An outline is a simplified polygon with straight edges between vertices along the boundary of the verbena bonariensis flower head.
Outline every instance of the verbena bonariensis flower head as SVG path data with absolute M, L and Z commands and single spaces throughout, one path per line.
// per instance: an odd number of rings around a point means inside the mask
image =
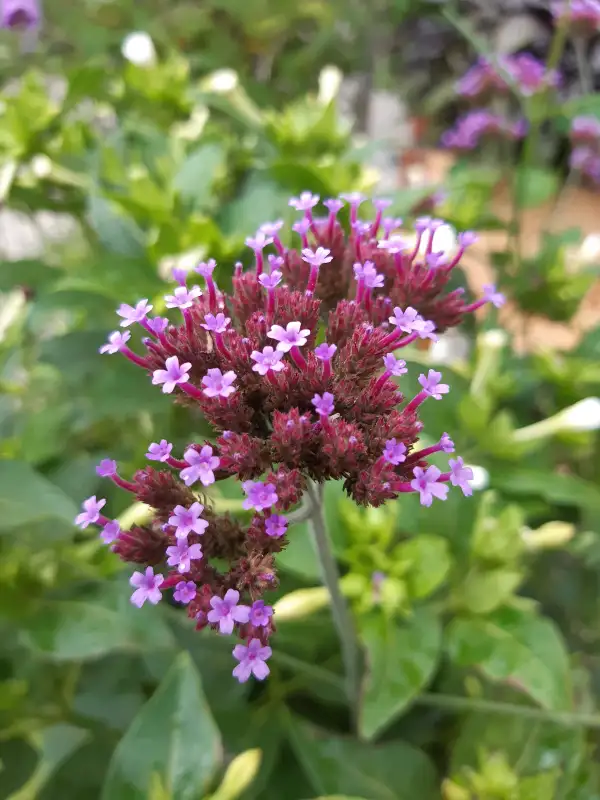
M 549 88 L 555 88 L 560 85 L 560 74 L 555 70 L 547 70 L 545 64 L 528 53 L 521 53 L 516 55 L 502 56 L 493 63 L 487 59 L 481 58 L 472 66 L 458 82 L 456 86 L 457 93 L 463 97 L 470 99 L 481 99 L 485 96 L 509 92 L 511 82 L 515 89 L 525 96 L 529 96 Z
M 246 270 L 236 264 L 231 295 L 219 290 L 214 277 L 214 261 L 196 268 L 205 285 L 198 289 L 168 292 L 171 322 L 157 324 L 147 300 L 121 306 L 118 313 L 125 323 L 144 328 L 143 355 L 131 350 L 129 330 L 112 333 L 101 353 L 120 354 L 146 371 L 152 382 L 181 403 L 200 410 L 215 430 L 215 441 L 192 442 L 178 455 L 166 439 L 147 444 L 148 464 L 129 479 L 120 476 L 115 460 L 103 459 L 97 472 L 155 510 L 152 521 L 123 532 L 104 512 L 104 498 L 86 499 L 76 524 L 101 526 L 101 536 L 123 560 L 142 566 L 132 576 L 134 604 L 155 603 L 169 590 L 200 628 L 209 627 L 221 635 L 236 634 L 245 644 L 235 646 L 235 675 L 240 681 L 268 675 L 269 639 L 276 627 L 272 610 L 263 596 L 277 585 L 276 556 L 291 535 L 286 514 L 302 501 L 308 482 L 342 479 L 347 493 L 359 504 L 377 506 L 411 491 L 418 494 L 423 505 L 445 499 L 452 485 L 469 495 L 471 471 L 461 460 L 449 461 L 446 473 L 426 461 L 431 454 L 452 454 L 455 445 L 445 432 L 433 446 L 419 448 L 421 404 L 443 400 L 450 388 L 435 369 L 419 377 L 420 392 L 406 400 L 397 381 L 409 370 L 397 351 L 420 339 L 431 339 L 488 301 L 500 306 L 503 297 L 490 286 L 481 299 L 469 304 L 460 290 L 447 291 L 451 274 L 475 236 L 470 231 L 459 235 L 455 254 L 436 251 L 435 233 L 443 222 L 432 218 L 418 218 L 412 236 L 396 230 L 402 221 L 383 218 L 386 202 L 375 201 L 375 220 L 358 220 L 362 196 L 349 194 L 351 229 L 348 234 L 337 219 L 342 200 L 326 201 L 327 215 L 318 216 L 318 198 L 307 192 L 292 201 L 304 222 L 293 236 L 297 247 L 286 248 L 279 237 L 281 224 L 268 224 L 249 242 L 254 266 Z M 249 523 L 216 513 L 203 493 L 205 487 L 233 476 L 240 482 Z
M 463 115 L 456 121 L 455 126 L 444 133 L 441 138 L 441 144 L 446 147 L 458 150 L 471 150 L 478 146 L 482 138 L 491 137 L 512 140 L 519 140 L 527 133 L 527 126 L 524 120 L 511 121 L 503 116 L 484 109 L 470 111 Z
M 600 27 L 600 0 L 558 0 L 551 4 L 551 11 L 556 21 L 569 26 L 575 35 L 593 35 Z
M 0 0 L 0 28 L 5 28 L 15 30 L 29 30 L 37 28 L 41 19 L 41 12 L 38 0 Z

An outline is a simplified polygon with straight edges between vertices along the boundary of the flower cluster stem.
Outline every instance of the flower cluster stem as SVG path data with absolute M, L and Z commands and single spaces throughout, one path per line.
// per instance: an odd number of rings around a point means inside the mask
M 333 554 L 323 514 L 323 505 L 316 486 L 310 482 L 307 492 L 312 503 L 309 518 L 321 567 L 324 583 L 330 595 L 332 616 L 339 636 L 345 673 L 347 695 L 352 711 L 353 719 L 356 720 L 358 707 L 360 684 L 359 661 L 359 648 L 354 625 L 347 603 L 340 590 L 340 577 L 336 561 Z

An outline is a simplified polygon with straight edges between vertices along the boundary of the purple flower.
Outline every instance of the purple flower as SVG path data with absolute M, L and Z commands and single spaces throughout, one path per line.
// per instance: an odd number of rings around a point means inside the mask
M 424 339 L 429 338 L 433 340 L 433 341 L 437 341 L 437 336 L 435 333 L 435 325 L 432 321 L 426 320 L 417 320 L 415 323 L 415 330 L 418 334 L 420 338 Z
M 181 267 L 173 267 L 171 274 L 173 279 L 181 286 L 185 286 L 187 282 L 188 272 L 187 270 Z
M 409 306 L 404 312 L 400 307 L 394 307 L 394 316 L 389 317 L 389 322 L 394 325 L 400 328 L 400 330 L 408 334 L 422 330 L 423 319 L 415 309 Z
M 409 244 L 399 236 L 395 236 L 378 242 L 378 248 L 383 249 L 392 254 L 398 254 L 403 253 L 409 249 Z
M 483 298 L 486 302 L 490 302 L 497 308 L 502 307 L 506 301 L 505 296 L 501 293 L 496 291 L 496 287 L 493 285 L 487 285 L 483 287 Z
M 408 372 L 406 365 L 406 361 L 401 359 L 396 359 L 393 353 L 388 353 L 383 358 L 385 369 L 394 376 L 398 377 Z
M 209 486 L 215 482 L 214 470 L 218 469 L 220 462 L 219 457 L 213 455 L 213 448 L 208 445 L 204 445 L 199 453 L 194 447 L 186 450 L 184 454 L 184 460 L 190 465 L 180 471 L 180 476 L 186 486 L 190 486 L 199 480 L 203 486 Z
M 83 510 L 76 518 L 74 523 L 82 529 L 86 529 L 88 525 L 98 522 L 100 515 L 100 511 L 106 503 L 105 499 L 96 500 L 96 496 L 91 496 L 84 501 L 82 505 Z
M 264 600 L 260 599 L 254 602 L 250 610 L 249 621 L 255 627 L 264 627 L 268 625 L 269 621 L 273 614 L 273 610 L 272 607 L 265 605 Z
M 4 28 L 12 30 L 30 30 L 35 28 L 39 25 L 41 17 L 40 6 L 38 0 L 3 0 L 0 3 L 0 28 Z
M 266 518 L 265 523 L 265 531 L 267 535 L 274 538 L 278 538 L 282 536 L 286 533 L 288 523 L 286 518 L 283 516 L 274 514 Z
M 383 459 L 387 462 L 395 466 L 398 465 L 406 460 L 406 446 L 401 442 L 399 442 L 395 438 L 387 440 L 383 454 Z
M 199 274 L 206 279 L 210 278 L 213 272 L 216 267 L 216 261 L 213 259 L 211 259 L 207 262 L 202 262 L 195 267 L 195 271 Z
M 460 487 L 464 495 L 468 496 L 472 495 L 473 490 L 468 481 L 474 479 L 473 470 L 469 467 L 464 465 L 462 457 L 458 457 L 457 459 L 449 459 L 449 466 L 451 471 L 450 478 L 451 484 L 456 487 Z
M 311 223 L 309 219 L 305 217 L 292 224 L 292 230 L 297 233 L 302 237 L 305 237 L 311 227 Z
M 375 267 L 372 262 L 366 261 L 364 265 L 357 263 L 353 267 L 356 280 L 363 280 L 366 287 L 370 289 L 383 287 L 385 281 L 384 276 L 377 273 Z
M 101 538 L 105 544 L 111 544 L 118 538 L 121 531 L 119 523 L 115 520 L 111 520 L 105 525 L 100 533 Z
M 271 272 L 279 270 L 283 267 L 285 262 L 283 257 L 274 255 L 275 254 L 268 254 L 267 259 Z
M 294 347 L 299 347 L 305 345 L 310 334 L 310 329 L 301 329 L 301 322 L 297 321 L 293 321 L 288 323 L 285 329 L 279 325 L 273 325 L 267 334 L 268 337 L 278 341 L 277 350 L 284 353 L 288 352 Z
M 120 331 L 114 331 L 109 335 L 108 342 L 98 349 L 101 354 L 114 354 L 120 351 L 125 347 L 128 340 L 130 339 L 131 335 L 129 331 L 122 332 Z
M 431 253 L 426 255 L 425 259 L 427 264 L 429 268 L 434 269 L 444 266 L 448 264 L 448 260 L 444 252 L 437 252 L 435 253 Z
M 349 193 L 344 193 L 339 196 L 352 206 L 358 207 L 360 205 L 366 200 L 366 196 L 359 192 L 353 192 Z
M 159 444 L 154 442 L 149 445 L 146 457 L 150 460 L 154 460 L 162 462 L 166 462 L 171 455 L 173 445 L 165 439 L 162 439 Z
M 479 238 L 474 232 L 468 231 L 463 232 L 459 233 L 457 239 L 458 243 L 461 248 L 466 248 L 471 246 L 477 242 Z
M 196 544 L 188 545 L 185 539 L 181 539 L 176 545 L 167 547 L 166 552 L 168 557 L 167 564 L 170 566 L 177 566 L 179 573 L 184 573 L 189 572 L 192 560 L 198 560 L 203 558 L 202 548 L 200 544 Z
M 169 320 L 164 317 L 157 316 L 153 318 L 147 319 L 147 324 L 150 329 L 157 335 L 163 334 L 169 324 Z
M 205 507 L 198 502 L 194 502 L 188 509 L 179 504 L 174 508 L 172 516 L 169 517 L 168 524 L 176 528 L 175 535 L 177 539 L 184 539 L 192 532 L 202 536 L 209 524 L 206 520 L 199 518 Z
M 202 295 L 202 293 L 199 286 L 194 286 L 189 289 L 185 286 L 179 286 L 175 288 L 173 295 L 169 295 L 165 296 L 165 304 L 167 308 L 175 308 L 186 309 L 192 307 L 194 300 Z
M 324 201 L 323 200 L 323 204 L 332 214 L 336 214 L 342 209 L 344 205 L 343 201 L 335 198 L 331 198 Z
M 254 238 L 250 237 L 246 238 L 245 244 L 252 249 L 255 253 L 260 252 L 267 246 L 273 243 L 273 238 L 265 235 L 265 233 L 259 230 L 259 231 Z
M 359 237 L 365 236 L 369 235 L 371 231 L 372 223 L 370 222 L 359 220 L 357 220 L 352 223 L 352 228 L 355 235 Z
M 238 605 L 240 595 L 238 591 L 229 588 L 223 599 L 215 595 L 210 599 L 210 603 L 212 610 L 208 612 L 207 617 L 208 621 L 213 624 L 219 623 L 219 632 L 224 635 L 230 635 L 233 631 L 235 623 L 248 623 L 250 614 L 250 607 L 243 605 Z
M 263 511 L 272 507 L 278 500 L 278 496 L 275 487 L 269 483 L 246 481 L 241 484 L 243 489 L 246 494 L 246 498 L 243 502 L 243 508 L 247 510 L 253 508 L 257 511 Z
M 262 224 L 259 228 L 259 232 L 263 234 L 268 237 L 275 237 L 277 233 L 281 230 L 284 224 L 284 221 L 280 219 L 273 222 L 269 222 Z
M 324 264 L 332 261 L 333 257 L 330 250 L 319 246 L 314 252 L 311 248 L 306 248 L 302 250 L 302 259 L 310 265 L 314 267 L 319 267 Z
M 307 191 L 301 193 L 299 197 L 294 197 L 289 200 L 288 205 L 298 211 L 308 211 L 318 204 L 320 198 L 318 195 L 314 195 Z
M 203 392 L 206 396 L 211 398 L 216 397 L 227 397 L 236 391 L 236 387 L 232 385 L 237 377 L 236 373 L 230 370 L 223 374 L 219 368 L 208 369 L 207 375 L 202 378 Z
M 388 198 L 377 198 L 372 201 L 374 208 L 378 211 L 382 211 L 388 208 L 392 205 L 392 200 Z
M 152 383 L 155 385 L 163 384 L 162 393 L 171 393 L 178 384 L 186 383 L 189 379 L 189 372 L 192 363 L 186 362 L 180 365 L 177 355 L 167 358 L 165 363 L 166 369 L 155 370 L 153 373 Z
M 324 361 L 330 361 L 333 357 L 337 351 L 337 347 L 335 344 L 329 345 L 324 342 L 314 349 L 314 354 L 319 360 Z
M 139 608 L 143 606 L 146 600 L 155 606 L 163 598 L 159 588 L 165 580 L 162 574 L 155 575 L 152 566 L 146 568 L 145 573 L 135 571 L 130 579 L 130 585 L 136 588 L 131 597 L 131 602 Z
M 153 306 L 149 304 L 147 299 L 142 299 L 133 307 L 127 304 L 122 304 L 117 311 L 118 315 L 123 318 L 120 324 L 123 327 L 127 327 L 134 323 L 140 323 L 145 320 L 150 311 L 152 310 Z
M 422 387 L 425 394 L 437 400 L 441 400 L 443 394 L 449 393 L 449 385 L 440 383 L 442 376 L 440 372 L 430 369 L 427 376 L 421 374 L 418 379 L 419 382 Z
M 258 638 L 252 638 L 247 647 L 240 644 L 235 646 L 233 650 L 233 654 L 236 660 L 240 662 L 233 670 L 233 676 L 237 678 L 240 683 L 245 683 L 252 675 L 259 680 L 263 680 L 269 675 L 270 671 L 268 665 L 264 662 L 272 655 L 272 649 L 267 646 L 263 646 L 261 642 Z
M 98 476 L 103 477 L 111 477 L 117 474 L 117 461 L 110 459 L 103 459 L 96 468 L 96 472 Z
M 446 453 L 450 453 L 454 452 L 455 448 L 454 442 L 447 433 L 443 433 L 439 443 L 442 451 Z
M 218 313 L 216 316 L 209 313 L 204 316 L 205 322 L 201 325 L 205 330 L 217 333 L 225 333 L 231 321 L 230 317 L 225 317 L 224 313 Z
M 256 362 L 251 369 L 262 376 L 266 375 L 270 370 L 277 372 L 284 369 L 285 365 L 282 361 L 284 354 L 282 351 L 276 350 L 270 346 L 265 346 L 262 352 L 258 351 L 253 351 L 250 358 Z
M 333 412 L 335 407 L 333 394 L 324 391 L 323 395 L 315 394 L 311 401 L 318 414 L 322 416 L 330 416 Z
M 197 593 L 196 584 L 192 581 L 179 581 L 176 585 L 173 597 L 175 601 L 183 604 L 187 604 L 195 598 Z
M 261 273 L 258 278 L 259 283 L 266 289 L 274 289 L 281 281 L 283 276 L 281 271 L 277 270 L 273 270 L 270 274 Z
M 429 507 L 432 503 L 434 497 L 441 500 L 445 500 L 449 491 L 447 486 L 438 482 L 441 472 L 438 468 L 432 465 L 425 470 L 420 467 L 415 467 L 413 471 L 414 477 L 410 484 L 413 489 L 420 494 L 420 501 L 421 505 Z

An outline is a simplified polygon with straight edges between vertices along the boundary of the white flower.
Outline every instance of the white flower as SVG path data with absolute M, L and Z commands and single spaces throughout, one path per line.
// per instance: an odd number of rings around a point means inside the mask
M 217 70 L 208 76 L 206 80 L 206 88 L 215 93 L 225 94 L 234 90 L 237 86 L 239 82 L 238 74 L 235 70 L 226 68 Z
M 153 65 L 156 61 L 156 53 L 153 41 L 147 33 L 143 32 L 134 32 L 127 35 L 123 41 L 121 51 L 124 58 L 135 65 L 144 67 Z

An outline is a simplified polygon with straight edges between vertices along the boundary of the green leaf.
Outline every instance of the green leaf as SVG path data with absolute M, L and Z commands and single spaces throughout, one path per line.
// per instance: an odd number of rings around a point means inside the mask
M 550 710 L 567 710 L 572 708 L 572 691 L 568 655 L 560 633 L 550 620 L 535 616 L 526 611 L 514 608 L 501 608 L 486 618 L 456 618 L 451 622 L 447 631 L 447 644 L 450 656 L 460 666 L 480 669 L 492 681 L 503 682 L 527 694 L 540 705 Z
M 102 791 L 101 800 L 146 800 L 152 774 L 158 774 L 169 796 L 181 800 L 198 800 L 211 782 L 221 762 L 222 754 L 220 735 L 204 697 L 199 675 L 187 653 L 181 653 L 153 695 L 136 717 L 115 750 Z
M 186 205 L 195 210 L 201 210 L 209 206 L 212 198 L 212 187 L 215 180 L 225 168 L 226 160 L 226 151 L 221 145 L 215 142 L 210 142 L 200 146 L 186 158 L 174 178 L 174 187 Z
M 394 562 L 399 562 L 407 566 L 402 571 L 402 575 L 408 586 L 410 596 L 417 599 L 426 597 L 443 583 L 450 569 L 451 561 L 448 541 L 439 536 L 422 534 L 398 545 L 394 551 Z
M 523 574 L 515 570 L 502 568 L 485 570 L 475 568 L 468 573 L 462 582 L 458 584 L 454 597 L 458 604 L 463 608 L 473 613 L 480 614 L 487 614 L 509 600 L 523 580 Z
M 495 469 L 492 474 L 493 485 L 506 492 L 529 495 L 539 495 L 551 504 L 582 507 L 600 513 L 600 491 L 596 485 L 573 475 L 567 475 L 539 470 L 523 469 L 512 469 L 506 473 Z
M 64 272 L 41 261 L 29 260 L 20 260 L 18 261 L 0 261 L 0 291 L 10 291 L 16 287 L 25 287 L 29 289 L 38 289 L 46 284 L 63 276 Z
M 321 580 L 321 572 L 313 539 L 307 523 L 294 525 L 289 544 L 278 556 L 278 565 L 288 572 L 296 574 L 312 582 Z
M 92 194 L 89 199 L 88 206 L 89 221 L 103 246 L 111 253 L 134 258 L 141 257 L 145 254 L 144 235 L 141 230 L 131 218 L 127 217 L 112 203 L 98 194 Z
M 17 461 L 0 460 L 0 532 L 8 531 L 20 526 L 41 522 L 47 520 L 55 520 L 72 525 L 78 509 L 74 502 L 65 494 L 26 463 Z
M 515 180 L 518 188 L 517 195 L 519 205 L 523 208 L 537 207 L 549 200 L 557 193 L 559 185 L 559 175 L 554 171 L 547 169 L 533 167 L 529 167 L 519 171 L 515 176 Z
M 391 741 L 377 746 L 327 734 L 300 720 L 290 716 L 288 724 L 288 732 L 290 743 L 315 791 L 321 795 L 336 794 L 355 796 L 357 792 L 367 800 L 439 800 L 435 769 L 426 755 L 421 751 L 402 741 Z
M 360 634 L 366 650 L 367 668 L 363 689 L 359 722 L 359 731 L 362 737 L 371 740 L 393 721 L 430 680 L 435 670 L 440 655 L 442 636 L 441 624 L 437 616 L 428 609 L 419 609 L 409 620 L 388 619 L 385 615 L 372 613 L 360 620 Z
M 219 219 L 220 226 L 227 235 L 236 236 L 241 239 L 246 236 L 254 234 L 259 226 L 266 220 L 275 219 L 287 210 L 287 204 L 288 194 L 263 173 L 255 172 L 244 186 L 237 198 L 223 209 Z

